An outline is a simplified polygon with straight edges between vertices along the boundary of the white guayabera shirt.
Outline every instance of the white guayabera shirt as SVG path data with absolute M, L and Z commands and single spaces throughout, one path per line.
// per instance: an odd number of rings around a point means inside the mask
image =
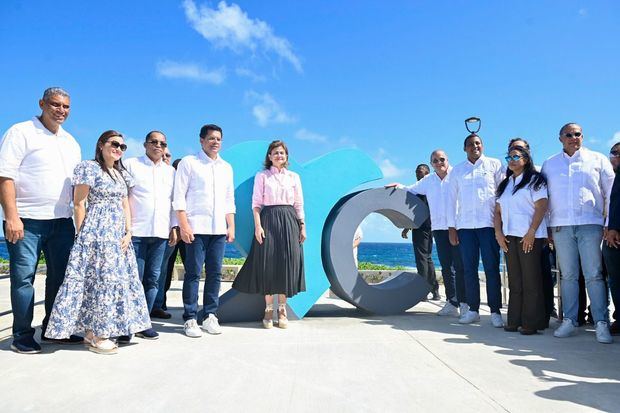
M 430 214 L 432 230 L 445 230 L 449 229 L 448 222 L 449 184 L 450 174 L 453 168 L 450 167 L 446 176 L 443 180 L 435 173 L 430 174 L 410 186 L 403 186 L 402 189 L 405 189 L 414 194 L 425 195 L 428 203 Z
M 447 212 L 448 226 L 458 229 L 473 229 L 491 227 L 495 226 L 493 221 L 496 197 L 496 189 L 503 178 L 501 163 L 498 159 L 490 158 L 483 155 L 473 164 L 467 160 L 455 166 L 450 174 L 450 194 Z
M 175 179 L 173 209 L 177 211 L 186 211 L 188 221 L 194 234 L 215 235 L 223 235 L 227 233 L 227 227 L 225 218 L 227 214 L 236 212 L 234 197 L 233 170 L 230 164 L 225 161 L 219 156 L 214 160 L 207 156 L 203 150 L 196 155 L 185 156 L 178 165 Z
M 140 157 L 128 159 L 123 163 L 134 179 L 134 186 L 130 187 L 128 199 L 131 211 L 132 227 L 132 235 L 138 237 L 147 237 L 168 238 L 171 227 L 176 225 L 177 221 L 172 206 L 175 171 L 173 167 L 162 161 L 155 163 L 147 155 Z
M 56 135 L 46 128 L 36 116 L 30 120 L 15 124 L 5 133 L 0 144 L 0 177 L 5 177 L 14 180 L 16 191 L 16 203 L 19 216 L 23 218 L 42 220 L 62 218 L 69 218 L 73 216 L 72 203 L 72 191 L 71 180 L 74 169 L 81 160 L 81 152 L 80 147 L 73 136 L 60 127 Z

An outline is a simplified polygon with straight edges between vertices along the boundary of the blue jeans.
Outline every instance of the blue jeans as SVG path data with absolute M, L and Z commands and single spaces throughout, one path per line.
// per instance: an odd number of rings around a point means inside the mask
M 132 241 L 135 251 L 140 279 L 143 284 L 148 311 L 151 312 L 158 292 L 160 274 L 165 251 L 167 244 L 167 239 L 152 237 L 132 237 Z
M 185 244 L 186 253 L 186 257 L 184 265 L 185 271 L 182 296 L 184 307 L 183 319 L 186 321 L 190 319 L 197 319 L 199 322 L 210 314 L 215 314 L 218 308 L 222 268 L 222 263 L 225 251 L 226 235 L 210 235 L 196 234 L 194 241 L 190 244 Z M 204 263 L 206 275 L 203 296 L 203 308 L 200 321 L 198 317 L 198 304 L 199 282 L 201 271 Z
M 467 302 L 471 311 L 479 312 L 480 300 L 480 286 L 478 270 L 480 255 L 482 255 L 483 266 L 486 277 L 486 288 L 488 304 L 492 313 L 499 313 L 501 306 L 501 284 L 499 268 L 500 260 L 499 246 L 495 238 L 494 229 L 489 227 L 484 228 L 470 229 L 458 229 L 459 244 L 464 268 L 465 287 Z
M 10 261 L 9 267 L 10 279 L 11 302 L 13 314 L 13 331 L 14 341 L 33 339 L 35 330 L 31 326 L 33 317 L 34 305 L 34 289 L 33 285 L 39 257 L 42 251 L 46 259 L 47 271 L 45 286 L 45 316 L 42 323 L 42 331 L 45 332 L 51 311 L 58 291 L 64 279 L 68 259 L 75 237 L 75 231 L 72 219 L 68 218 L 46 220 L 22 219 L 24 227 L 24 238 L 16 243 L 6 243 Z
M 553 227 L 552 231 L 561 277 L 561 291 L 564 316 L 577 324 L 579 301 L 579 269 L 580 261 L 586 284 L 588 295 L 590 299 L 592 315 L 595 323 L 599 321 L 608 321 L 608 314 L 606 288 L 602 274 L 601 244 L 603 231 L 602 225 L 578 225 L 574 226 L 567 226 Z
M 458 307 L 459 303 L 465 303 L 466 301 L 463 264 L 461 254 L 458 246 L 452 246 L 449 241 L 449 230 L 434 230 L 432 231 L 437 249 L 438 258 L 440 262 L 446 297 L 451 304 Z

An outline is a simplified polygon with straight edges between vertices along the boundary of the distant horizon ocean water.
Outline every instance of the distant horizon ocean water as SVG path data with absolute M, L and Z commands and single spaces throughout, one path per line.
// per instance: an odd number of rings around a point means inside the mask
M 390 266 L 401 266 L 413 268 L 416 266 L 411 243 L 367 242 L 362 242 L 358 249 L 358 260 L 361 262 L 367 262 Z M 225 258 L 242 258 L 243 256 L 230 244 L 226 244 Z M 9 258 L 4 238 L 0 236 L 0 258 L 5 259 Z M 435 266 L 439 267 L 439 262 L 436 253 L 435 247 L 432 255 Z

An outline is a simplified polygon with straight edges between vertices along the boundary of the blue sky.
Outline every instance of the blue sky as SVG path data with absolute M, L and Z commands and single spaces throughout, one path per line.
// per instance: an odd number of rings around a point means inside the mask
M 442 146 L 454 164 L 463 160 L 464 118 L 475 115 L 483 119 L 482 135 L 488 156 L 502 157 L 509 137 L 522 136 L 530 141 L 537 164 L 560 149 L 556 130 L 569 120 L 583 124 L 587 147 L 606 152 L 612 140 L 620 140 L 619 80 L 620 54 L 620 3 L 613 1 L 388 1 L 259 1 L 218 2 L 200 0 L 65 2 L 3 0 L 0 4 L 0 74 L 4 92 L 0 121 L 1 131 L 38 113 L 37 101 L 45 87 L 56 85 L 66 88 L 72 95 L 72 113 L 65 126 L 80 142 L 84 157 L 92 157 L 97 136 L 106 129 L 118 129 L 129 137 L 130 154 L 135 154 L 145 133 L 152 129 L 164 130 L 176 158 L 196 150 L 199 126 L 212 121 L 224 127 L 226 147 L 245 140 L 281 138 L 289 143 L 292 156 L 302 163 L 337 148 L 356 146 L 376 159 L 388 181 L 412 182 L 415 165 L 427 161 L 431 150 Z M 399 240 L 393 226 L 365 223 L 367 240 Z

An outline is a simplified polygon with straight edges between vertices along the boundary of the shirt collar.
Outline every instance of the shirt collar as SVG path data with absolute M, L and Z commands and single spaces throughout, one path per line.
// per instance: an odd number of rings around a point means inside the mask
M 580 159 L 584 150 L 586 150 L 586 148 L 584 148 L 583 146 L 572 155 L 574 156 L 570 156 L 563 150 L 562 149 L 562 154 L 565 159 L 571 160 L 576 159 Z
M 208 163 L 219 163 L 222 159 L 219 154 L 218 152 L 218 154 L 215 160 L 214 160 L 208 156 L 207 155 L 204 151 L 205 150 L 200 150 L 198 155 L 199 159 L 200 159 L 207 162 Z
M 269 169 L 272 174 L 283 174 L 287 172 L 287 170 L 286 168 L 282 168 L 280 171 L 277 167 L 273 166 L 271 166 L 270 169 Z
M 158 167 L 159 166 L 163 163 L 163 159 L 156 163 L 154 162 L 153 162 L 146 154 L 140 157 L 141 162 L 147 165 L 152 166 Z
M 523 171 L 520 175 L 515 178 L 514 176 L 509 177 L 511 178 L 510 181 L 513 182 L 513 185 L 516 186 L 520 183 L 523 177 Z
M 478 165 L 483 162 L 484 158 L 485 160 L 485 156 L 484 154 L 480 154 L 482 155 L 477 159 L 475 163 L 472 164 L 470 160 L 468 159 L 465 160 L 469 163 L 469 164 L 473 166 Z
M 39 116 L 33 116 L 32 121 L 33 121 L 38 132 L 41 133 L 49 135 L 58 136 L 64 136 L 67 134 L 66 133 L 60 124 L 59 128 L 57 133 L 55 134 L 46 128 L 42 123 L 38 117 Z

